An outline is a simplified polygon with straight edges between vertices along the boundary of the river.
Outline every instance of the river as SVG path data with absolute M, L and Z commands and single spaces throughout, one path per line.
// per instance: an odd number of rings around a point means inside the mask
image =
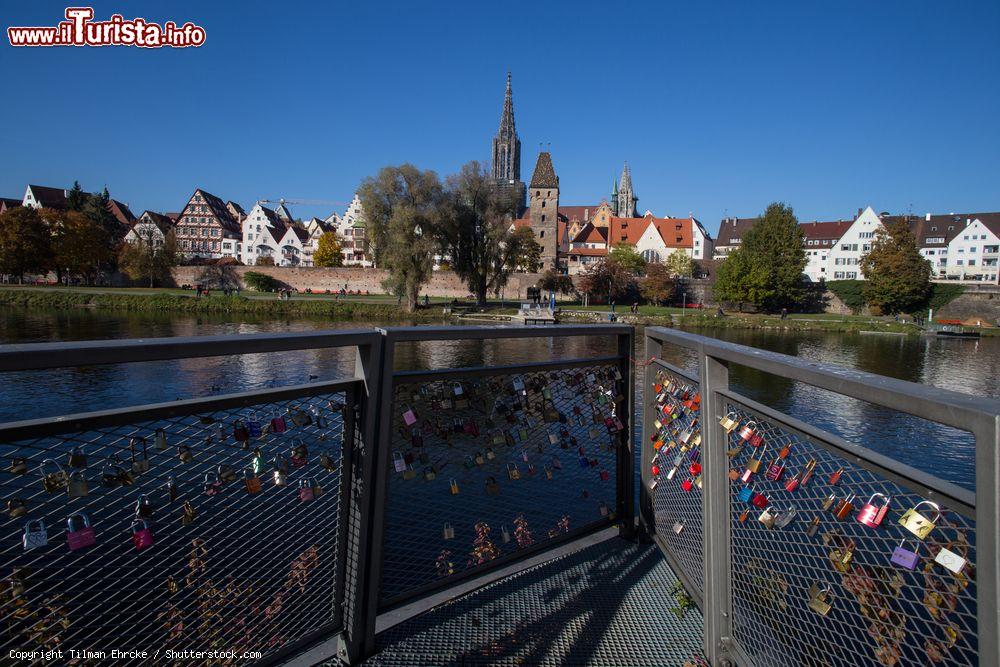
M 335 349 L 302 352 L 218 357 L 185 361 L 139 363 L 109 367 L 91 367 L 9 375 L 0 386 L 0 422 L 162 401 L 335 378 L 353 370 L 353 352 Z M 835 364 L 978 396 L 1000 397 L 1000 339 L 952 340 L 903 336 L 745 330 L 698 331 L 727 340 L 820 362 Z M 735 387 L 753 399 L 968 488 L 973 488 L 974 448 L 970 434 L 898 414 L 782 378 L 736 367 L 731 374 Z M 243 316 L 130 313 L 126 314 L 78 310 L 53 312 L 0 309 L 0 343 L 10 343 L 174 336 L 237 334 L 375 326 L 379 323 L 259 319 Z M 411 369 L 473 366 L 485 363 L 513 363 L 560 357 L 580 358 L 612 352 L 610 344 L 587 338 L 412 343 L 397 353 L 397 367 Z M 684 350 L 665 351 L 665 359 L 690 369 L 694 358 Z

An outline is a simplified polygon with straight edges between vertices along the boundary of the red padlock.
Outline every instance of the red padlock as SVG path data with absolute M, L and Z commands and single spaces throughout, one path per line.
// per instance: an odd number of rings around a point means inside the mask
M 233 437 L 238 442 L 244 442 L 249 440 L 249 431 L 242 420 L 235 420 L 233 427 Z
M 609 480 L 610 476 L 609 472 L 606 470 L 601 470 L 600 475 L 600 480 L 605 481 Z
M 745 442 L 750 440 L 754 435 L 754 431 L 753 427 L 756 423 L 755 421 L 751 421 L 742 427 L 739 433 L 739 437 Z
M 793 492 L 799 487 L 800 483 L 800 474 L 796 474 L 786 482 L 785 486 L 785 490 L 789 492 Z
M 95 532 L 89 521 L 88 517 L 82 513 L 77 513 L 69 516 L 67 522 L 67 532 L 66 534 L 68 547 L 72 551 L 76 551 L 96 544 L 96 537 Z M 82 525 L 79 529 L 74 529 L 74 518 L 80 518 Z
M 311 484 L 309 480 L 300 480 L 298 493 L 300 502 L 308 502 L 314 500 L 314 492 Z
M 785 466 L 779 462 L 779 459 L 775 459 L 768 468 L 765 474 L 765 478 L 772 481 L 779 481 L 785 472 Z
M 689 469 L 690 475 L 697 475 L 702 471 L 702 467 L 699 463 L 695 462 L 690 465 Z
M 763 445 L 764 441 L 763 435 L 760 433 L 754 433 L 749 439 L 748 443 L 754 447 L 759 447 Z
M 150 528 L 147 522 L 142 520 L 137 519 L 132 524 L 132 529 L 133 533 L 132 538 L 137 550 L 140 551 L 153 545 L 153 536 Z
M 868 501 L 862 507 L 857 516 L 857 521 L 871 528 L 877 528 L 884 519 L 891 501 L 891 497 L 876 493 L 871 496 Z M 881 498 L 883 502 L 880 507 L 874 504 L 875 498 Z
M 753 505 L 759 508 L 763 509 L 767 507 L 769 503 L 767 497 L 763 494 L 755 494 L 751 501 Z
M 693 481 L 689 478 L 690 479 L 685 479 L 682 483 L 682 489 L 686 492 L 690 492 L 693 486 Z
M 656 476 L 660 474 L 660 467 L 657 465 L 653 465 L 651 470 L 652 474 L 652 475 Z

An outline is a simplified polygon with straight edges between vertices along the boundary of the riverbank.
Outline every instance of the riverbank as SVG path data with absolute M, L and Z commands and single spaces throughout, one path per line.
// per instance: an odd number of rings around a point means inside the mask
M 302 317 L 338 320 L 358 320 L 383 322 L 404 321 L 411 322 L 440 321 L 443 312 L 440 307 L 419 308 L 416 313 L 407 313 L 393 301 L 372 302 L 337 299 L 331 296 L 280 300 L 273 295 L 225 296 L 221 294 L 196 298 L 192 292 L 150 290 L 141 292 L 48 289 L 35 287 L 26 289 L 14 288 L 0 289 L 0 307 L 31 309 L 64 309 L 87 308 L 124 312 L 164 312 L 220 314 L 244 314 L 262 317 L 287 318 Z

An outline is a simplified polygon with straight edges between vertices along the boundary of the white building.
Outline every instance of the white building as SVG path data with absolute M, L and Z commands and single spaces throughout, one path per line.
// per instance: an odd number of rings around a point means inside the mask
M 125 235 L 124 241 L 132 244 L 150 244 L 154 247 L 159 247 L 163 245 L 166 234 L 174 227 L 174 221 L 166 215 L 146 210 L 136 221 Z
M 828 255 L 825 275 L 827 280 L 863 280 L 864 278 L 860 269 L 861 258 L 871 249 L 872 240 L 879 229 L 884 229 L 883 222 L 870 206 L 860 213 L 840 239 L 834 244 Z
M 838 242 L 852 225 L 852 221 L 835 221 L 823 222 L 816 221 L 799 224 L 804 236 L 803 244 L 807 262 L 804 273 L 812 283 L 834 278 L 827 275 L 830 254 Z
M 240 260 L 247 265 L 255 265 L 260 258 L 270 258 L 276 266 L 298 266 L 303 264 L 305 256 L 304 249 L 309 243 L 309 232 L 292 222 L 286 209 L 283 213 L 269 208 L 258 202 L 254 206 L 243 221 L 242 228 L 242 254 Z M 311 266 L 311 254 L 309 260 Z
M 367 238 L 362 205 L 359 197 L 356 193 L 342 217 L 332 212 L 323 222 L 331 226 L 337 233 L 341 244 L 344 266 L 351 266 L 370 267 L 374 266 Z
M 961 229 L 947 246 L 946 279 L 970 282 L 985 282 L 998 284 L 998 258 L 1000 258 L 1000 221 L 993 221 L 989 224 L 978 218 L 966 218 Z

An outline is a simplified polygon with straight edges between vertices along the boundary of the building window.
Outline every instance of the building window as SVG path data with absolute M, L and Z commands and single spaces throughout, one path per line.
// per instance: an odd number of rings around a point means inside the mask
M 648 263 L 660 263 L 661 259 L 659 254 L 656 250 L 650 249 L 642 251 L 641 255 L 644 260 Z
M 544 238 L 545 232 L 545 230 L 540 230 L 539 237 L 540 238 Z M 544 220 L 544 215 L 543 217 L 543 222 Z
M 544 222 L 545 222 L 546 216 L 543 214 L 541 217 L 541 221 Z

